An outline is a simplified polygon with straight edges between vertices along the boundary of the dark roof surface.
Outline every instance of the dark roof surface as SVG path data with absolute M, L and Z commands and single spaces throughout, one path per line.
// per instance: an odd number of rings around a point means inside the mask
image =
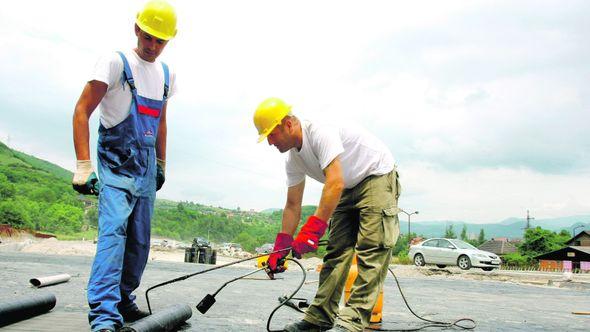
M 552 260 L 560 260 L 583 261 L 590 261 L 590 247 L 580 246 L 568 246 L 558 250 L 543 254 L 535 257 L 535 259 Z M 574 253 L 575 256 L 571 256 L 571 253 Z
M 499 255 L 504 254 L 516 252 L 517 250 L 516 246 L 515 246 L 511 243 L 506 241 L 490 240 L 477 247 L 479 248 L 477 249 L 488 251 Z

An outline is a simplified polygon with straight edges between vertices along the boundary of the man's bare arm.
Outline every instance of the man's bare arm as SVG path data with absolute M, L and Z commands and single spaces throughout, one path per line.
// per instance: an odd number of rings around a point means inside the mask
M 337 157 L 323 170 L 326 177 L 319 205 L 315 213 L 315 216 L 326 222 L 329 220 L 339 202 L 342 192 L 344 189 L 344 182 L 341 165 L 339 157 Z
M 286 233 L 292 235 L 295 233 L 301 217 L 301 207 L 305 184 L 305 180 L 300 183 L 294 186 L 288 188 L 287 201 L 283 212 L 282 223 L 282 233 Z
M 89 143 L 89 119 L 91 115 L 105 95 L 108 87 L 106 83 L 94 80 L 86 84 L 80 97 L 75 107 L 73 118 L 73 134 L 74 146 L 77 160 L 90 160 Z

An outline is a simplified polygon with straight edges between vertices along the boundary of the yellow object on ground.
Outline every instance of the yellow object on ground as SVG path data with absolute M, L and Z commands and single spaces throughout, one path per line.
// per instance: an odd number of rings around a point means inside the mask
M 345 302 L 347 302 L 350 296 L 351 290 L 355 280 L 358 274 L 357 259 L 356 255 L 355 255 L 349 272 L 345 286 Z M 383 295 L 383 289 L 381 289 L 377 302 L 374 307 L 372 311 L 370 322 L 373 323 L 378 323 L 382 322 Z
M 269 255 L 265 255 L 257 258 L 257 266 L 258 268 L 262 268 L 263 266 L 263 262 L 265 265 L 269 258 Z M 286 260 L 284 265 L 286 270 L 288 267 L 288 260 Z
M 168 40 L 174 38 L 177 32 L 176 26 L 177 22 L 177 17 L 174 9 L 168 2 L 161 0 L 154 0 L 148 2 L 141 11 L 137 13 L 136 23 L 141 30 L 159 39 Z

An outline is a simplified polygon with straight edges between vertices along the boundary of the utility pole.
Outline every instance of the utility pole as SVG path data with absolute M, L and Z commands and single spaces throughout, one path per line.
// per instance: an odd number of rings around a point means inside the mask
M 527 210 L 527 216 L 526 220 L 527 220 L 525 228 L 525 231 L 530 228 L 530 221 L 535 219 L 534 217 L 530 217 L 529 210 Z

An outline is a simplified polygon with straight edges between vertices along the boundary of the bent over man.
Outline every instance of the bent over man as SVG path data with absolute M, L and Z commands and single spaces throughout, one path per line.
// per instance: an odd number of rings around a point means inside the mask
M 97 249 L 88 285 L 89 320 L 92 331 L 115 331 L 125 322 L 131 322 L 149 314 L 139 309 L 132 293 L 139 285 L 148 258 L 150 241 L 150 227 L 156 192 L 164 183 L 166 151 L 166 113 L 167 101 L 176 91 L 174 72 L 157 59 L 168 43 L 176 34 L 176 14 L 173 7 L 163 0 L 149 1 L 138 14 L 135 23 L 136 47 L 131 50 L 113 53 L 99 60 L 76 105 L 73 121 L 74 142 L 77 160 L 77 167 L 73 180 L 73 188 L 81 193 L 99 195 L 99 231 Z M 89 118 L 98 105 L 101 111 L 98 144 L 98 169 L 100 185 L 92 167 L 89 154 Z
M 328 245 L 320 276 L 318 291 L 303 320 L 286 326 L 284 331 L 361 331 L 369 324 L 371 313 L 383 285 L 392 251 L 399 234 L 399 227 L 397 202 L 400 192 L 397 172 L 393 157 L 387 147 L 373 135 L 359 128 L 337 128 L 300 120 L 291 113 L 291 107 L 279 98 L 269 98 L 261 103 L 254 114 L 254 123 L 258 131 L 260 143 L 265 139 L 282 153 L 286 153 L 287 199 L 282 218 L 282 230 L 277 234 L 274 251 L 292 247 L 293 256 L 297 257 L 317 249 L 319 240 L 328 229 Z M 293 236 L 299 224 L 306 175 L 324 184 L 320 201 L 314 215 L 310 216 L 294 239 Z M 340 311 L 339 304 L 354 254 L 358 255 L 358 276 L 354 283 L 349 300 Z M 289 251 L 271 254 L 268 261 L 270 269 L 276 273 L 284 271 L 283 262 Z

